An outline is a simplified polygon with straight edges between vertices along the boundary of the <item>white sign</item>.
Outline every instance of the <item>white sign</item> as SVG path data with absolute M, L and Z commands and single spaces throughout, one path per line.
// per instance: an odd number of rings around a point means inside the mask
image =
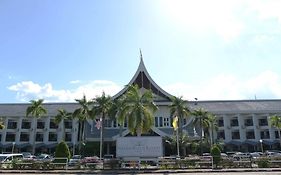
M 121 137 L 117 139 L 116 148 L 116 157 L 122 158 L 123 157 L 159 157 L 163 156 L 163 148 L 162 139 L 163 138 L 159 137 L 154 136 L 156 137 Z

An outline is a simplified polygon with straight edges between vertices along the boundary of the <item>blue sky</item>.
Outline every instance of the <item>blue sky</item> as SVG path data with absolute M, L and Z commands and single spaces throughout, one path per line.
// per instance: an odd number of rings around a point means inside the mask
M 201 100 L 272 99 L 281 98 L 281 63 L 281 1 L 275 0 L 215 0 L 211 1 L 175 0 L 105 0 L 101 1 L 93 0 L 76 1 L 72 0 L 45 1 L 31 0 L 0 0 L 0 103 L 27 102 L 32 99 L 43 98 L 48 102 L 68 102 L 80 97 L 85 94 L 89 99 L 99 95 L 104 91 L 108 94 L 113 95 L 129 82 L 138 67 L 139 61 L 139 49 L 141 48 L 147 70 L 157 84 L 171 94 L 181 96 L 188 100 L 192 100 L 196 97 Z

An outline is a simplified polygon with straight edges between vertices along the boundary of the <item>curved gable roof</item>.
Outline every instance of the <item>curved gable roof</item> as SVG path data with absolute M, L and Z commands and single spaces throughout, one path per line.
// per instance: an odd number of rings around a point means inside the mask
M 145 65 L 144 64 L 142 54 L 140 50 L 140 62 L 137 70 L 133 77 L 128 84 L 128 85 L 132 85 L 136 84 L 140 87 L 139 88 L 149 89 L 152 90 L 152 91 L 155 96 L 155 101 L 170 101 L 170 97 L 172 97 L 172 95 L 168 93 L 158 86 L 153 80 L 146 69 Z M 114 99 L 119 97 L 125 93 L 128 87 L 126 85 L 120 92 L 113 96 Z

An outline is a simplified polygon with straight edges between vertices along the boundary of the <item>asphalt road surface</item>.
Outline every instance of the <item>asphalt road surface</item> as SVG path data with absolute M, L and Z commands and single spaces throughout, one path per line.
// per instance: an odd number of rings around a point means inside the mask
M 281 175 L 281 172 L 218 172 L 210 173 L 212 172 L 198 173 L 191 172 L 189 173 L 157 173 L 154 175 L 171 175 L 175 174 L 182 175 Z M 19 175 L 19 173 L 9 173 L 5 174 L 0 174 L 3 175 L 11 175 L 16 174 L 14 175 Z M 31 174 L 20 173 L 20 175 L 29 175 Z M 151 175 L 147 173 L 143 173 L 145 174 L 137 174 L 140 175 Z M 65 175 L 62 173 L 57 173 L 57 174 L 61 175 Z M 124 175 L 133 175 L 131 174 L 121 174 Z M 80 175 L 78 174 L 70 174 L 73 175 Z M 104 174 L 102 175 L 106 175 L 108 174 Z M 111 175 L 113 174 L 109 174 L 107 175 Z M 66 175 L 69 173 L 64 174 Z M 91 174 L 86 174 L 89 175 Z M 44 174 L 43 172 L 42 174 Z

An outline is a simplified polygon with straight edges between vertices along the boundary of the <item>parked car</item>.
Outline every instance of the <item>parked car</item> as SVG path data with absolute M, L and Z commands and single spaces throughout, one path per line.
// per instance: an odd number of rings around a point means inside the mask
M 95 156 L 90 156 L 92 157 L 86 157 L 81 160 L 81 164 L 92 163 L 99 163 L 101 161 L 99 157 Z
M 0 162 L 2 163 L 11 162 L 13 160 L 22 160 L 23 158 L 23 154 L 0 154 Z
M 245 159 L 249 160 L 251 157 L 250 153 L 246 153 L 238 152 L 234 154 L 233 157 L 234 159 L 240 161 L 241 160 L 245 160 Z
M 37 156 L 36 157 L 35 159 L 39 161 L 52 161 L 52 156 L 51 156 L 48 154 L 41 154 Z
M 68 165 L 71 166 L 75 166 L 80 164 L 81 162 L 81 160 L 82 156 L 80 155 L 75 155 L 69 160 Z

